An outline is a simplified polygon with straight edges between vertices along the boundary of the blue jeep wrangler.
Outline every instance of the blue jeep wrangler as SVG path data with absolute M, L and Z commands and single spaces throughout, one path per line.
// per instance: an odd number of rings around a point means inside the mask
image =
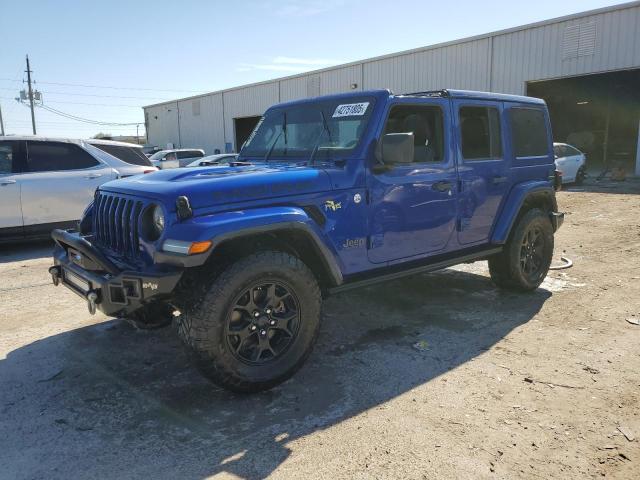
M 564 220 L 557 207 L 553 185 L 554 160 L 548 112 L 542 100 L 518 96 L 451 90 L 395 95 L 385 89 L 328 96 L 279 104 L 266 112 L 242 148 L 238 161 L 228 166 L 174 169 L 102 184 L 80 222 L 78 232 L 55 230 L 54 266 L 49 269 L 55 284 L 62 283 L 86 300 L 90 311 L 133 318 L 139 326 L 158 326 L 173 321 L 196 366 L 212 381 L 234 391 L 252 392 L 270 388 L 291 377 L 309 355 L 318 334 L 323 296 L 351 288 L 476 260 L 488 260 L 492 280 L 500 287 L 522 291 L 536 290 L 546 275 L 553 255 L 554 233 Z

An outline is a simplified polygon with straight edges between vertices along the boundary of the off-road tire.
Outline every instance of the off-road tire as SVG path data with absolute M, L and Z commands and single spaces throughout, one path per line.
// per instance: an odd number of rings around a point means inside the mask
M 123 318 L 137 329 L 142 330 L 153 330 L 166 327 L 170 325 L 173 319 L 173 314 L 174 308 L 168 304 L 160 303 L 152 303 L 141 308 Z
M 553 228 L 548 214 L 539 209 L 531 209 L 522 215 L 517 222 L 502 252 L 489 258 L 489 267 L 491 278 L 498 287 L 511 290 L 522 291 L 532 291 L 539 287 L 546 276 L 552 261 L 554 243 Z M 529 231 L 538 231 L 543 245 L 538 249 L 541 255 L 539 267 L 529 274 L 523 269 L 523 259 L 526 254 L 526 247 L 522 247 L 526 236 Z
M 269 389 L 289 379 L 303 364 L 311 352 L 319 331 L 321 308 L 321 292 L 314 274 L 298 257 L 279 251 L 262 251 L 243 258 L 232 264 L 213 279 L 201 297 L 185 309 L 177 322 L 177 331 L 191 359 L 202 374 L 216 384 L 234 392 L 251 393 Z M 263 281 L 285 283 L 294 293 L 298 301 L 300 312 L 297 333 L 286 350 L 263 364 L 247 364 L 234 353 L 227 339 L 227 326 L 234 307 L 234 299 L 250 286 Z

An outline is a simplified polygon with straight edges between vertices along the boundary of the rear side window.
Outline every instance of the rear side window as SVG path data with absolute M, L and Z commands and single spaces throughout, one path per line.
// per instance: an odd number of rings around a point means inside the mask
M 202 152 L 198 151 L 181 151 L 177 152 L 177 159 L 194 158 L 200 158 L 204 156 Z
M 90 144 L 93 146 L 131 165 L 146 166 L 153 166 L 140 147 L 139 148 L 115 145 L 97 144 Z
M 29 171 L 34 172 L 72 170 L 84 169 L 93 167 L 100 164 L 97 160 L 77 145 L 69 143 L 53 142 L 27 142 L 28 158 Z
M 510 108 L 510 116 L 513 148 L 515 157 L 547 156 L 548 152 L 548 141 L 546 125 L 543 111 L 537 109 L 525 108 Z M 566 155 L 566 149 L 561 150 L 562 156 Z
M 490 107 L 466 106 L 468 107 L 461 107 L 459 113 L 461 129 L 461 133 L 462 155 L 465 160 L 474 160 L 497 159 L 502 157 L 502 145 L 499 113 L 496 108 Z
M 18 143 L 14 141 L 2 141 L 0 144 L 0 174 L 5 174 L 12 173 L 17 171 L 17 153 Z

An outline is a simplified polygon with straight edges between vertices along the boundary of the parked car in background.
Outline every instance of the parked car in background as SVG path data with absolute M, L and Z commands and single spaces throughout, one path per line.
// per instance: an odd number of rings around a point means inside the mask
M 228 164 L 237 160 L 238 154 L 220 154 L 205 156 L 188 164 L 187 167 L 199 167 L 220 165 L 224 165 Z
M 196 160 L 204 157 L 204 150 L 200 149 L 173 149 L 169 150 L 162 150 L 154 154 L 149 157 L 153 165 L 160 169 L 164 169 L 184 167 Z
M 564 143 L 553 143 L 556 168 L 561 172 L 562 178 L 562 183 L 574 183 L 581 186 L 586 176 L 586 155 L 575 147 Z
M 146 155 L 144 154 L 142 146 L 123 142 L 96 139 L 92 139 L 85 142 L 91 146 L 95 147 L 127 164 L 142 167 L 146 169 L 141 172 L 136 168 L 132 169 L 129 167 L 118 169 L 122 177 L 143 173 L 149 173 L 157 170 Z
M 91 200 L 97 187 L 110 180 L 157 171 L 153 166 L 130 163 L 139 160 L 137 147 L 119 142 L 91 140 L 58 139 L 41 137 L 0 136 L 0 241 L 16 241 L 29 237 L 48 238 L 52 228 L 70 228 L 75 226 L 85 207 Z M 109 153 L 104 149 L 110 149 L 113 153 Z
M 156 153 L 162 150 L 162 148 L 155 146 L 150 146 L 146 145 L 148 146 L 143 146 L 143 152 L 145 156 L 149 157 L 155 153 Z

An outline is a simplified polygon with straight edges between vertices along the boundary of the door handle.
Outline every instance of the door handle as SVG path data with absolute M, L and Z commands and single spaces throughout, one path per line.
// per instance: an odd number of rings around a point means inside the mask
M 94 174 L 90 174 L 85 176 L 85 178 L 89 179 L 93 179 L 98 178 L 102 176 L 102 174 L 97 174 L 98 173 Z
M 4 186 L 12 184 L 16 184 L 16 180 L 8 179 L 4 180 L 0 180 L 0 185 Z
M 444 192 L 448 191 L 452 189 L 452 183 L 447 181 L 440 181 L 433 184 L 432 185 L 432 189 L 440 192 Z
M 494 184 L 498 184 L 507 182 L 508 178 L 509 177 L 503 176 L 494 176 L 492 179 L 492 183 Z

